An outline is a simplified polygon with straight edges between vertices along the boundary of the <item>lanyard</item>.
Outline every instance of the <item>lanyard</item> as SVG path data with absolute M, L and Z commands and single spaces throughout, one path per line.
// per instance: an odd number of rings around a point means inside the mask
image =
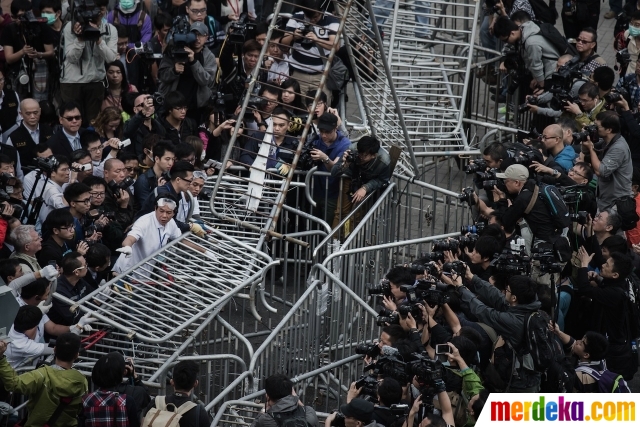
M 240 16 L 240 12 L 239 14 L 240 9 L 239 0 L 237 0 L 235 1 L 236 7 L 233 6 L 232 1 L 233 0 L 228 0 L 227 3 L 228 5 L 232 10 L 236 16 L 237 17 L 239 18 Z
M 163 242 L 166 237 L 166 232 L 165 234 L 161 234 L 160 228 L 158 228 L 158 232 L 160 244 L 160 248 L 161 247 L 163 246 Z
M 187 198 L 183 197 L 183 204 L 182 202 L 184 217 L 184 221 L 187 221 L 188 219 L 188 213 L 190 206 L 190 202 L 186 201 L 186 199 Z

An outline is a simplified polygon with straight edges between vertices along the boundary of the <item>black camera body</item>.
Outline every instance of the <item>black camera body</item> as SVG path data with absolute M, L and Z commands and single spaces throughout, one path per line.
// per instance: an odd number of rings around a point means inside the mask
M 311 152 L 316 148 L 312 140 L 308 140 L 308 141 L 304 143 L 301 154 L 298 161 L 298 167 L 302 170 L 309 170 L 316 166 L 321 164 L 321 162 L 313 160 L 311 156 Z
M 345 162 L 356 164 L 354 163 L 358 163 L 359 159 L 358 153 L 352 150 L 349 150 L 349 152 L 346 157 Z
M 586 225 L 588 217 L 588 213 L 585 211 L 578 211 L 577 213 L 573 213 L 569 214 L 569 216 L 572 222 L 575 222 L 581 225 Z
M 108 186 L 111 191 L 116 199 L 119 199 L 121 196 L 121 191 L 126 189 L 130 187 L 133 183 L 133 179 L 129 177 L 125 177 L 125 178 L 120 184 L 116 183 L 114 179 L 108 183 Z
M 356 354 L 364 355 L 373 358 L 377 357 L 380 353 L 380 348 L 377 344 L 373 343 L 369 344 L 360 344 L 356 346 L 355 351 Z
M 432 251 L 450 251 L 455 252 L 459 249 L 459 244 L 458 240 L 452 239 L 447 240 L 441 239 L 443 240 L 434 240 L 432 243 Z
M 483 159 L 477 159 L 470 163 L 464 167 L 463 171 L 467 174 L 472 174 L 474 173 L 483 171 L 487 169 L 487 164 L 485 160 Z
M 301 47 L 306 50 L 308 50 L 312 48 L 314 43 L 313 41 L 305 37 L 300 42 Z M 301 33 L 304 35 L 314 31 L 314 27 L 313 24 L 307 23 L 301 29 Z
M 448 262 L 443 265 L 443 271 L 447 273 L 454 274 L 458 276 L 463 276 L 465 275 L 467 266 L 464 262 L 457 260 L 456 261 Z
M 409 265 L 410 273 L 416 275 L 422 275 L 425 271 L 431 275 L 436 275 L 438 271 L 437 266 L 432 262 L 424 264 L 413 263 Z
M 46 173 L 49 174 L 55 170 L 56 170 L 59 165 L 58 160 L 53 156 L 51 156 L 46 158 L 38 157 L 34 159 L 36 163 L 37 168 Z
M 486 225 L 484 222 L 478 222 L 478 223 L 470 225 L 463 225 L 460 230 L 462 234 L 468 233 L 477 234 L 481 234 L 484 229 Z
M 32 10 L 31 10 L 18 17 L 21 25 L 22 31 L 26 44 L 32 47 L 39 37 L 40 37 L 43 24 L 46 25 L 47 20 L 43 18 L 36 18 Z
M 377 399 L 377 393 L 378 381 L 376 377 L 372 375 L 366 375 L 357 380 L 355 384 L 356 388 L 361 389 L 359 396 L 368 396 L 374 398 L 372 399 Z
M 607 93 L 604 97 L 605 102 L 609 105 L 611 105 L 619 101 L 624 98 L 628 100 L 629 98 L 629 94 L 627 90 L 623 88 L 619 88 L 621 89 L 614 89 Z
M 236 45 L 242 45 L 246 40 L 247 34 L 253 32 L 255 28 L 255 24 L 249 21 L 247 13 L 242 13 L 237 21 L 231 23 L 229 29 L 227 40 L 230 43 Z
M 475 192 L 473 188 L 471 187 L 467 187 L 462 190 L 462 192 L 456 197 L 462 202 L 467 202 L 470 207 L 475 205 L 475 198 L 474 196 Z
M 587 136 L 595 144 L 598 142 L 600 138 L 598 134 L 598 129 L 596 125 L 589 125 L 583 127 L 582 131 L 573 133 L 572 135 L 573 139 L 573 143 L 576 144 L 581 143 L 587 141 Z M 584 153 L 587 154 L 589 153 Z
M 97 25 L 99 24 L 98 20 L 100 16 L 100 10 L 94 0 L 74 0 L 73 9 L 73 22 L 81 23 L 82 31 L 80 35 L 85 41 L 97 41 L 101 34 L 100 30 L 90 25 L 92 23 Z
M 391 289 L 389 280 L 383 279 L 377 284 L 364 284 L 370 296 L 371 295 L 382 295 L 391 296 Z

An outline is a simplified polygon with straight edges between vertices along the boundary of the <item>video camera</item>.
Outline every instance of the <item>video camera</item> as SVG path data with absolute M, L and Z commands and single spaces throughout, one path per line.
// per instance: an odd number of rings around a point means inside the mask
M 192 44 L 196 41 L 196 35 L 190 31 L 190 24 L 187 15 L 178 15 L 173 20 L 169 41 L 170 50 L 170 54 L 176 63 L 187 63 L 189 54 L 184 48 Z
M 33 46 L 36 41 L 41 34 L 42 26 L 44 24 L 48 21 L 44 18 L 36 18 L 32 10 L 30 10 L 19 16 L 19 20 L 21 24 L 22 29 L 22 33 L 25 39 L 25 43 L 30 46 Z
M 231 22 L 228 32 L 227 41 L 232 44 L 237 45 L 243 45 L 247 38 L 247 34 L 253 32 L 255 29 L 255 24 L 248 20 L 248 16 L 246 13 L 242 13 L 237 21 Z
M 100 30 L 90 25 L 91 23 L 98 25 L 101 12 L 94 0 L 74 0 L 73 7 L 73 22 L 81 24 L 82 28 L 81 37 L 86 41 L 94 41 L 101 37 Z
M 526 255 L 524 249 L 516 250 L 505 248 L 500 254 L 496 254 L 491 262 L 491 264 L 497 272 L 503 273 L 527 275 L 531 272 L 531 261 L 530 257 Z
M 562 110 L 567 104 L 567 102 L 577 102 L 570 94 L 573 84 L 576 79 L 582 79 L 584 76 L 580 69 L 581 65 L 578 58 L 573 58 L 563 66 L 559 68 L 557 72 L 553 73 L 551 77 L 545 85 L 548 85 L 550 93 L 554 94 L 552 99 L 549 103 L 549 107 L 556 111 Z
M 7 173 L 0 173 L 0 203 L 6 203 L 12 205 L 14 209 L 12 216 L 19 219 L 22 215 L 23 211 L 23 206 L 17 203 L 12 203 L 12 201 L 20 201 L 17 199 L 12 199 L 10 194 L 13 194 L 13 186 L 15 186 L 17 182 L 17 179 L 11 175 Z
M 557 262 L 557 259 L 553 250 L 553 247 L 549 245 L 549 247 L 545 246 L 539 246 L 531 249 L 531 258 L 536 261 L 539 261 L 540 265 L 540 271 L 544 273 L 559 273 L 563 270 L 564 266 L 562 263 Z
M 59 165 L 58 160 L 54 156 L 50 156 L 46 158 L 41 157 L 37 157 L 34 159 L 37 168 L 46 173 L 49 174 L 55 170 L 56 170 Z

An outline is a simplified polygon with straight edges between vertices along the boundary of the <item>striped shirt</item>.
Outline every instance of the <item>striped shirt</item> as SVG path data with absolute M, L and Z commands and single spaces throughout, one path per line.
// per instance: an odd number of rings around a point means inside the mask
M 330 49 L 324 49 L 320 51 L 315 43 L 307 50 L 300 44 L 304 39 L 294 41 L 292 48 L 290 65 L 291 69 L 311 74 L 321 73 L 324 68 L 324 63 L 320 56 L 326 57 L 330 54 Z M 336 35 L 339 27 L 339 23 L 338 19 L 326 13 L 313 27 L 313 31 L 319 39 L 325 40 L 329 40 L 330 36 Z M 298 12 L 292 16 L 287 23 L 286 30 L 293 32 L 298 28 L 302 29 L 308 23 L 303 12 Z

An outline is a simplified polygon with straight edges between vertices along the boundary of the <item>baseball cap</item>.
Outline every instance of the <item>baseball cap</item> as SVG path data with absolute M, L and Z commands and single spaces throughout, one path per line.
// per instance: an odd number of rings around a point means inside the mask
M 351 417 L 363 422 L 367 422 L 371 420 L 373 415 L 374 409 L 374 404 L 370 402 L 359 398 L 355 398 L 349 403 L 341 406 L 340 411 L 345 417 Z
M 325 112 L 319 117 L 318 122 L 318 128 L 321 130 L 331 131 L 337 128 L 338 120 L 337 116 L 331 113 Z
M 515 164 L 508 167 L 504 173 L 496 173 L 496 178 L 506 179 L 510 179 L 520 181 L 526 181 L 529 177 L 529 171 L 524 165 Z
M 197 21 L 193 23 L 192 23 L 190 28 L 190 32 L 194 32 L 194 31 L 199 33 L 202 35 L 208 35 L 208 30 L 206 26 L 203 22 Z

